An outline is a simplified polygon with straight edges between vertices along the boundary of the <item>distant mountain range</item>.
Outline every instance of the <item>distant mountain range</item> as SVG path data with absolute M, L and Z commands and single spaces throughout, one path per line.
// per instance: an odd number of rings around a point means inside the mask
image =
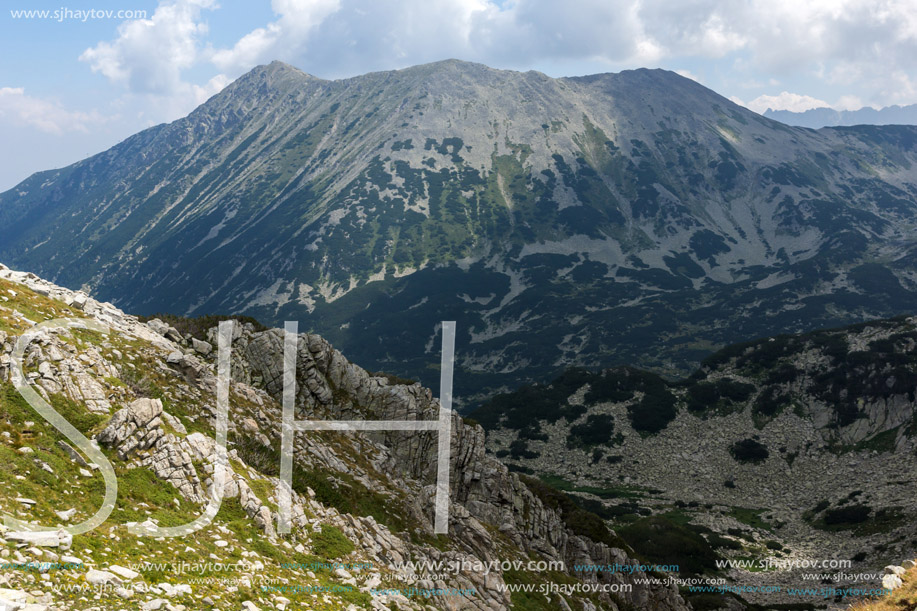
M 917 126 L 798 129 L 758 115 L 671 71 L 645 70 L 560 79 L 454 61 L 333 81 L 320 79 L 278 62 L 251 70 L 182 120 L 151 128 L 98 155 L 59 170 L 38 173 L 0 196 L 0 259 L 139 313 L 244 313 L 274 324 L 290 318 L 322 334 L 362 366 L 438 383 L 436 325 L 443 320 L 458 321 L 456 397 L 467 402 L 574 365 L 598 367 L 630 362 L 669 374 L 685 373 L 718 346 L 738 339 L 847 323 L 912 311 L 917 295 Z
M 821 108 L 811 109 L 801 112 L 769 109 L 765 111 L 764 116 L 789 125 L 812 128 L 816 129 L 828 126 L 879 125 L 917 125 L 917 104 L 902 106 L 895 105 L 878 109 L 867 107 L 850 111 L 840 111 L 829 108 Z

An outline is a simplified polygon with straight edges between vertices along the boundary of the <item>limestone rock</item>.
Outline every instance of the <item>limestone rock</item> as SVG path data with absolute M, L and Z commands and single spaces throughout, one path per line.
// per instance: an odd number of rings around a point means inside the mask
M 6 539 L 12 541 L 19 541 L 33 546 L 42 547 L 53 547 L 68 550 L 72 542 L 72 536 L 61 528 L 57 531 L 27 531 L 9 532 L 4 535 Z
M 57 445 L 67 453 L 74 462 L 83 467 L 89 468 L 89 464 L 82 456 L 79 452 L 67 443 L 62 440 L 58 440 Z
M 85 575 L 85 578 L 88 583 L 95 585 L 116 584 L 120 585 L 122 582 L 114 573 L 107 571 L 95 569 L 89 569 Z
M 132 580 L 138 577 L 139 573 L 130 569 L 117 565 L 110 565 L 107 570 L 127 580 Z
M 893 574 L 887 574 L 882 577 L 882 587 L 887 590 L 894 590 L 902 586 L 903 582 L 901 578 L 897 575 Z
M 193 349 L 201 355 L 206 356 L 210 354 L 213 349 L 212 345 L 208 342 L 199 340 L 195 338 L 192 338 L 191 343 Z
M 136 400 L 127 407 L 116 412 L 104 429 L 95 438 L 101 443 L 116 449 L 120 459 L 125 460 L 135 451 L 146 449 L 154 445 L 164 433 L 159 426 L 159 418 L 162 413 L 162 402 L 158 399 L 141 398 Z

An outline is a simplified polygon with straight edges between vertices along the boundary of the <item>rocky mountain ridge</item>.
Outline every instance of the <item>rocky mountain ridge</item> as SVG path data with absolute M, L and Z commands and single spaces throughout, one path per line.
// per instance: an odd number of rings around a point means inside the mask
M 452 415 L 451 515 L 449 536 L 432 535 L 435 444 L 425 433 L 300 433 L 296 434 L 292 535 L 280 536 L 275 529 L 283 334 L 278 330 L 259 331 L 251 324 L 234 323 L 230 404 L 230 470 L 222 506 L 213 524 L 189 538 L 139 538 L 125 529 L 133 523 L 173 527 L 199 516 L 214 480 L 215 337 L 194 337 L 156 319 L 145 324 L 112 306 L 22 272 L 0 267 L 0 460 L 5 461 L 0 506 L 29 521 L 64 526 L 84 519 L 98 508 L 104 487 L 95 469 L 27 406 L 10 384 L 13 348 L 23 334 L 36 334 L 24 356 L 25 372 L 33 387 L 84 434 L 98 441 L 119 477 L 119 500 L 108 522 L 89 534 L 73 536 L 46 534 L 42 540 L 0 526 L 0 555 L 34 570 L 4 572 L 0 600 L 13 609 L 343 609 L 503 609 L 508 608 L 689 609 L 674 587 L 638 584 L 643 573 L 575 574 L 573 565 L 635 565 L 611 532 L 538 488 L 531 488 L 485 452 L 483 429 Z M 317 335 L 302 334 L 298 344 L 297 417 L 340 419 L 422 419 L 436 416 L 440 407 L 429 390 L 366 373 Z M 627 593 L 510 594 L 507 583 L 629 585 Z M 35 331 L 37 322 L 63 318 L 93 320 L 110 326 L 108 334 L 78 328 Z M 566 568 L 532 573 L 511 564 L 489 571 L 472 568 L 504 562 L 561 562 Z M 245 567 L 229 574 L 210 568 L 190 579 L 174 567 L 209 564 Z M 466 568 L 431 575 L 417 567 L 438 562 Z M 462 595 L 424 595 L 433 591 L 474 593 Z M 53 564 L 63 561 L 73 570 L 53 570 Z
M 143 315 L 163 311 L 185 314 L 240 313 L 273 323 L 300 318 L 362 364 L 434 384 L 436 375 L 426 366 L 433 353 L 434 326 L 441 320 L 458 320 L 458 399 L 473 402 L 492 390 L 548 377 L 567 365 L 602 366 L 633 362 L 668 374 L 685 373 L 716 347 L 753 335 L 764 336 L 899 314 L 910 308 L 917 284 L 913 253 L 917 184 L 917 128 L 904 126 L 807 129 L 789 127 L 756 114 L 673 72 L 645 70 L 560 79 L 450 61 L 334 81 L 319 79 L 277 62 L 254 69 L 180 121 L 147 129 L 111 149 L 67 168 L 37 174 L 0 196 L 0 258 Z

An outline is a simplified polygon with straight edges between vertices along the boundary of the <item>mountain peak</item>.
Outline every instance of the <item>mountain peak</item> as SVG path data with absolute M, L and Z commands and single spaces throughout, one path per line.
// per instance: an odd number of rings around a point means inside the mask
M 234 81 L 234 85 L 238 83 L 242 84 L 250 82 L 277 84 L 284 82 L 297 83 L 304 83 L 310 81 L 323 81 L 321 79 L 305 72 L 291 65 L 278 60 L 274 60 L 268 64 L 256 66 L 246 73 Z
M 511 384 L 566 364 L 635 363 L 669 372 L 686 371 L 701 351 L 672 337 L 699 338 L 712 345 L 738 338 L 734 329 L 764 335 L 800 329 L 796 311 L 819 308 L 805 319 L 812 325 L 856 320 L 862 310 L 890 316 L 912 306 L 912 264 L 884 262 L 906 260 L 914 209 L 917 129 L 827 130 L 817 134 L 770 121 L 673 72 L 646 69 L 576 78 L 551 78 L 449 59 L 421 66 L 336 80 L 317 79 L 279 61 L 255 68 L 183 120 L 142 133 L 113 150 L 0 194 L 0 256 L 74 286 L 89 285 L 103 297 L 145 313 L 172 311 L 199 314 L 230 311 L 276 322 L 309 316 L 317 329 L 377 369 L 392 368 L 422 378 L 429 373 L 424 363 L 405 365 L 390 349 L 408 326 L 390 314 L 409 310 L 427 320 L 476 320 L 460 346 L 478 372 L 486 362 Z M 522 319 L 519 329 L 545 338 L 545 350 L 519 352 L 513 318 L 526 311 L 545 313 Z M 622 331 L 651 314 L 672 322 L 640 333 Z M 561 310 L 544 304 L 558 290 L 568 295 Z M 469 380 L 465 398 L 483 390 L 483 377 Z M 819 295 L 812 304 L 786 295 Z M 422 300 L 429 290 L 441 290 L 442 298 Z M 821 160 L 800 167 L 797 159 Z

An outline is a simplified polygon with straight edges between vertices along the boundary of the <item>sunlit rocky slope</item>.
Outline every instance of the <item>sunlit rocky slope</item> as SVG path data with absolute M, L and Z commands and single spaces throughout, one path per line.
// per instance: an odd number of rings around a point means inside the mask
M 34 524 L 57 527 L 80 523 L 99 510 L 105 490 L 100 471 L 28 405 L 10 383 L 16 345 L 25 334 L 35 335 L 23 359 L 29 384 L 85 436 L 96 441 L 119 479 L 117 503 L 107 522 L 87 534 L 35 533 L 0 527 L 0 608 L 32 611 L 59 609 L 392 609 L 688 609 L 673 586 L 647 586 L 635 582 L 646 574 L 576 572 L 575 565 L 634 564 L 626 545 L 595 516 L 579 510 L 558 493 L 532 482 L 532 488 L 485 452 L 483 430 L 453 414 L 449 535 L 433 535 L 436 441 L 431 433 L 296 433 L 291 535 L 277 533 L 282 332 L 234 322 L 229 427 L 230 475 L 215 522 L 192 535 L 173 538 L 140 537 L 127 531 L 130 524 L 180 526 L 200 516 L 213 484 L 216 373 L 214 329 L 204 326 L 185 333 L 156 319 L 146 324 L 110 305 L 0 265 L 0 511 Z M 390 377 L 369 375 L 317 335 L 302 334 L 298 340 L 297 419 L 436 419 L 440 406 L 428 389 Z M 108 334 L 86 329 L 36 330 L 35 324 L 63 317 L 108 324 Z M 509 592 L 507 585 L 564 585 L 568 593 Z M 617 593 L 572 591 L 576 584 L 613 586 Z M 443 568 L 422 567 L 423 562 L 444 562 Z

